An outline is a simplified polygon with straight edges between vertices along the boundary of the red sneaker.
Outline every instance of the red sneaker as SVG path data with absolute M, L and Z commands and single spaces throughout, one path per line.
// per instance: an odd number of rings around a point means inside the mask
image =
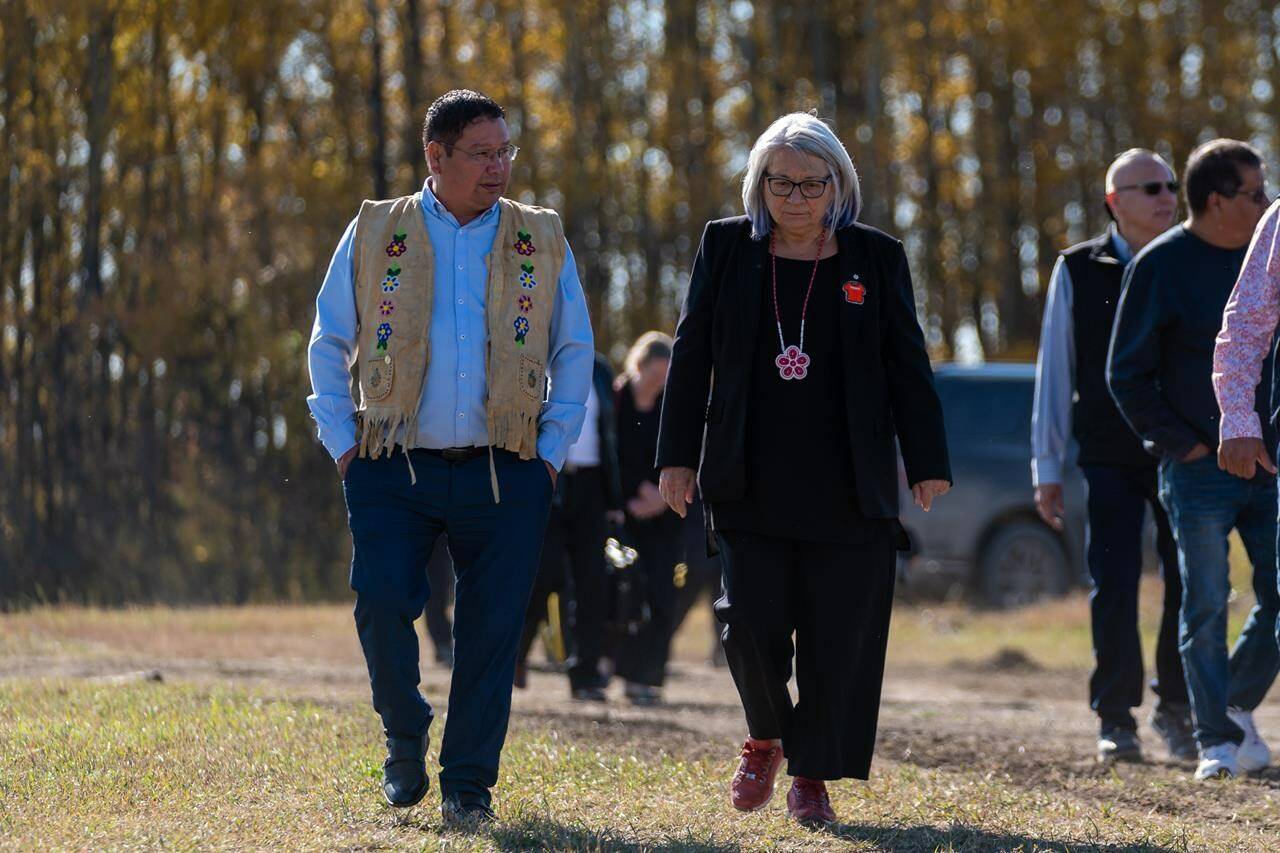
M 772 797 L 775 778 L 783 760 L 783 748 L 779 745 L 770 745 L 768 741 L 760 741 L 748 738 L 742 747 L 740 763 L 731 781 L 731 801 L 736 810 L 753 811 L 763 808 Z
M 824 781 L 799 777 L 795 777 L 787 797 L 788 814 L 796 821 L 807 824 L 833 824 L 837 819 L 831 805 Z

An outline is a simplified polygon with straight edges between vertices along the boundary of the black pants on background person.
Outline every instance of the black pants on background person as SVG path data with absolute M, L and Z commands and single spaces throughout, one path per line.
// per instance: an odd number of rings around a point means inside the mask
M 681 518 L 668 510 L 655 519 L 641 520 L 628 516 L 625 529 L 628 543 L 638 552 L 638 563 L 645 575 L 647 597 L 652 617 L 635 636 L 619 637 L 616 659 L 616 674 L 629 683 L 651 687 L 661 687 L 664 681 L 675 624 L 677 605 L 677 590 L 674 583 L 674 570 L 681 557 L 683 549 Z
M 675 636 L 695 606 L 704 600 L 704 593 L 710 593 L 711 604 L 722 594 L 720 556 L 707 556 L 707 533 L 704 509 L 700 500 L 695 500 L 688 508 L 688 512 L 682 526 L 684 571 L 682 581 L 677 583 L 676 606 L 671 632 Z M 719 639 L 720 629 L 713 618 L 710 622 L 711 630 L 708 639 L 712 646 L 710 657 L 716 665 L 723 665 L 723 650 Z
M 1182 596 L 1177 547 L 1167 517 L 1157 497 L 1157 469 L 1088 464 L 1082 467 L 1088 486 L 1087 506 L 1088 520 L 1087 560 L 1094 585 L 1090 600 L 1095 667 L 1090 683 L 1090 703 L 1105 728 L 1137 729 L 1131 710 L 1142 703 L 1144 688 L 1143 659 L 1139 628 L 1139 595 L 1145 510 L 1150 506 L 1157 529 L 1157 551 L 1164 580 L 1163 612 L 1157 639 L 1154 678 L 1151 685 L 1160 702 L 1186 706 L 1189 700 L 1179 649 L 1179 612 Z
M 875 740 L 895 576 L 895 541 L 888 528 L 864 544 L 825 543 L 787 539 L 740 531 L 719 531 L 725 590 L 715 606 L 727 659 L 745 711 L 751 738 L 782 740 L 790 775 L 822 780 L 868 777 Z M 793 705 L 788 686 L 794 657 L 799 700 Z
M 567 465 L 559 477 L 544 541 L 539 573 L 526 615 L 518 660 L 523 663 L 526 659 L 539 625 L 547 616 L 547 600 L 551 592 L 560 592 L 566 643 L 570 655 L 568 672 L 571 689 L 604 687 L 606 681 L 600 666 L 603 649 L 607 612 L 607 583 L 603 553 L 606 534 L 605 507 L 605 476 L 602 468 L 597 466 L 573 468 Z
M 446 538 L 442 536 L 438 540 L 427 565 L 427 576 L 432 592 L 424 611 L 424 619 L 427 632 L 433 646 L 436 662 L 451 667 L 453 662 L 453 628 L 448 609 L 452 604 L 455 580 L 452 560 L 447 549 Z

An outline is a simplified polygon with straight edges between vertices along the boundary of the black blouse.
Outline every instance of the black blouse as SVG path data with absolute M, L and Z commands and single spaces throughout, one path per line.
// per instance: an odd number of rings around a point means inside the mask
M 758 341 L 752 370 L 746 434 L 746 494 L 742 500 L 713 504 L 711 521 L 716 530 L 752 531 L 775 537 L 813 541 L 864 543 L 887 530 L 891 520 L 865 518 L 858 508 L 846 411 L 843 355 L 839 339 L 838 311 L 842 308 L 837 255 L 820 261 L 806 316 L 804 350 L 810 359 L 804 379 L 783 379 L 775 362 L 781 352 L 773 302 L 770 264 L 764 266 L 766 279 L 758 317 Z M 777 296 L 786 346 L 800 345 L 801 314 L 814 262 L 777 258 Z

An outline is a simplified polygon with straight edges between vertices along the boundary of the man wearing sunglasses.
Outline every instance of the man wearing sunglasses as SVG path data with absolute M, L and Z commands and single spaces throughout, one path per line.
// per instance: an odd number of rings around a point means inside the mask
M 1062 252 L 1051 276 L 1040 344 L 1032 434 L 1032 472 L 1037 508 L 1043 520 L 1057 531 L 1064 528 L 1063 473 L 1072 436 L 1079 445 L 1078 461 L 1087 482 L 1087 561 L 1093 585 L 1090 601 L 1095 667 L 1089 684 L 1091 708 L 1099 717 L 1098 761 L 1139 760 L 1141 748 L 1132 711 L 1143 700 L 1143 660 L 1138 621 L 1138 597 L 1145 512 L 1149 505 L 1156 523 L 1158 551 L 1165 583 L 1164 608 L 1157 640 L 1153 689 L 1158 699 L 1150 721 L 1175 757 L 1195 758 L 1187 693 L 1177 646 L 1178 610 L 1181 596 L 1176 547 L 1164 512 L 1157 499 L 1156 459 L 1147 453 L 1117 409 L 1106 387 L 1106 357 L 1124 270 L 1132 256 L 1175 223 L 1178 185 L 1169 166 L 1159 155 L 1141 148 L 1121 153 L 1106 171 L 1104 203 L 1112 222 L 1102 234 Z
M 1122 413 L 1151 450 L 1160 455 L 1160 494 L 1177 541 L 1184 594 L 1180 617 L 1180 648 L 1191 702 L 1200 761 L 1194 778 L 1208 779 L 1261 770 L 1270 763 L 1270 752 L 1253 725 L 1252 713 L 1275 679 L 1280 662 L 1275 630 L 1280 594 L 1277 590 L 1276 540 L 1277 496 L 1274 470 L 1266 456 L 1247 479 L 1220 469 L 1212 449 L 1218 445 L 1220 413 L 1212 381 L 1215 339 L 1255 228 L 1268 203 L 1263 165 L 1258 152 L 1246 143 L 1221 138 L 1198 147 L 1188 158 L 1184 179 L 1189 218 L 1148 245 L 1129 266 L 1113 332 L 1109 363 L 1109 385 Z M 1226 645 L 1230 586 L 1227 538 L 1233 529 L 1239 534 L 1252 564 L 1255 604 L 1230 655 Z M 1276 436 L 1266 394 L 1250 394 L 1244 407 L 1255 415 L 1265 447 L 1275 447 Z M 1270 365 L 1266 365 L 1261 388 L 1271 389 Z

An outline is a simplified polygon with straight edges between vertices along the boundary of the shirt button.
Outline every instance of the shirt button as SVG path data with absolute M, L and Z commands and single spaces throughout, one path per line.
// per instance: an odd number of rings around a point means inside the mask
M 459 378 L 465 379 L 467 374 L 464 372 L 460 372 L 459 374 Z
M 458 414 L 458 418 L 460 419 L 464 419 L 465 418 L 465 414 L 463 412 L 459 412 Z
M 456 268 L 460 271 L 464 270 L 464 265 L 460 264 Z
M 456 301 L 459 305 L 463 305 L 464 303 L 464 299 L 460 298 Z
M 466 339 L 466 335 L 465 334 L 461 334 L 460 336 L 459 334 L 459 340 L 464 340 Z

